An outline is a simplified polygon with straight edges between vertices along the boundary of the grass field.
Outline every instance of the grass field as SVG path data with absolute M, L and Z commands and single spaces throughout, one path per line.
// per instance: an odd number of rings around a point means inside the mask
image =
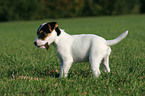
M 131 16 L 125 16 L 103 17 L 96 17 L 80 18 L 64 19 L 52 20 L 30 21 L 4 22 L 0 23 L 0 89 L 0 96 L 14 96 L 18 95 L 28 96 L 32 95 L 39 96 L 82 96 L 80 95 L 89 96 L 125 96 L 145 96 L 145 15 L 133 15 Z M 51 21 L 57 21 L 60 28 L 65 29 L 66 32 L 70 34 L 96 34 L 103 37 L 108 40 L 113 39 L 120 35 L 123 31 L 129 30 L 128 36 L 122 41 L 118 44 L 111 47 L 112 48 L 112 52 L 110 56 L 110 66 L 111 72 L 107 74 L 103 72 L 102 67 L 100 67 L 101 71 L 101 74 L 99 78 L 93 78 L 91 70 L 89 63 L 81 63 L 73 64 L 69 72 L 68 78 L 58 79 L 60 69 L 59 62 L 54 47 L 51 45 L 49 50 L 42 50 L 38 49 L 34 46 L 33 42 L 36 36 L 36 31 L 40 24 L 45 22 L 49 22 Z

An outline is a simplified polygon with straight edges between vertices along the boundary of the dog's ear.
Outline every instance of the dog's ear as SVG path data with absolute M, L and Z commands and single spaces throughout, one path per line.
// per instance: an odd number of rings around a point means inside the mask
M 56 33 L 57 31 L 57 35 L 58 37 L 61 33 L 60 29 L 58 28 L 59 27 L 55 28 Z
M 57 36 L 59 36 L 61 32 L 59 28 L 58 27 L 58 23 L 56 22 L 51 22 L 47 24 L 49 25 L 48 26 L 51 33 L 54 29 L 57 33 Z
M 50 22 L 49 24 L 48 22 L 48 26 L 51 33 L 57 26 L 58 28 L 58 23 L 56 22 Z

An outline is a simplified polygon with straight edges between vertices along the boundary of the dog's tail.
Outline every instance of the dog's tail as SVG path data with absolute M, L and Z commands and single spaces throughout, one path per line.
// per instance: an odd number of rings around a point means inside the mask
M 118 43 L 127 36 L 128 32 L 128 30 L 126 31 L 116 38 L 112 40 L 107 40 L 107 45 L 112 46 L 110 45 L 114 45 Z

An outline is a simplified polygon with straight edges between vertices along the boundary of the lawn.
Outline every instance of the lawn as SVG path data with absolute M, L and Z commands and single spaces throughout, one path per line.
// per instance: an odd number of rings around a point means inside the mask
M 96 17 L 76 18 L 66 19 L 50 20 L 26 21 L 4 22 L 0 22 L 0 89 L 1 87 L 0 94 L 2 96 L 14 96 L 19 95 L 28 96 L 32 95 L 39 96 L 41 95 L 46 96 L 100 96 L 108 95 L 106 96 L 124 96 L 122 95 L 131 96 L 141 96 L 145 95 L 145 15 L 128 15 L 126 16 L 112 16 Z M 59 60 L 55 51 L 55 48 L 51 45 L 49 50 L 41 50 L 35 47 L 33 43 L 36 36 L 37 29 L 43 22 L 57 21 L 59 25 L 58 26 L 63 29 L 70 34 L 95 34 L 103 37 L 108 40 L 115 38 L 125 31 L 129 29 L 129 33 L 127 37 L 119 43 L 113 46 L 111 46 L 112 50 L 110 57 L 110 65 L 111 73 L 104 73 L 100 66 L 101 74 L 98 78 L 93 78 L 92 73 L 89 62 L 81 63 L 74 63 L 70 69 L 68 78 L 58 79 L 60 67 L 59 64 Z

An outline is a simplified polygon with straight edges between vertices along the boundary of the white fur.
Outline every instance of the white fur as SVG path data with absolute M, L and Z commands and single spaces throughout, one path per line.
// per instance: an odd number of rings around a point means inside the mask
M 103 38 L 99 36 L 91 34 L 72 35 L 67 34 L 64 30 L 60 29 L 61 31 L 61 33 L 58 37 L 57 34 L 54 29 L 51 35 L 44 40 L 38 39 L 36 36 L 35 42 L 37 42 L 37 45 L 41 47 L 39 48 L 45 48 L 44 44 L 45 45 L 48 41 L 48 44 L 50 44 L 52 43 L 55 47 L 60 60 L 60 77 L 67 77 L 68 72 L 72 64 L 72 62 L 88 62 L 89 60 L 91 67 L 92 71 L 94 76 L 97 77 L 100 75 L 100 69 L 99 71 L 100 64 L 103 58 L 104 60 L 104 61 L 102 65 L 105 72 L 110 72 L 109 63 L 109 56 L 111 52 L 110 44 L 111 45 L 113 45 L 117 43 L 127 36 L 128 32 L 128 31 L 125 32 L 121 35 L 115 39 L 113 40 L 106 40 Z

